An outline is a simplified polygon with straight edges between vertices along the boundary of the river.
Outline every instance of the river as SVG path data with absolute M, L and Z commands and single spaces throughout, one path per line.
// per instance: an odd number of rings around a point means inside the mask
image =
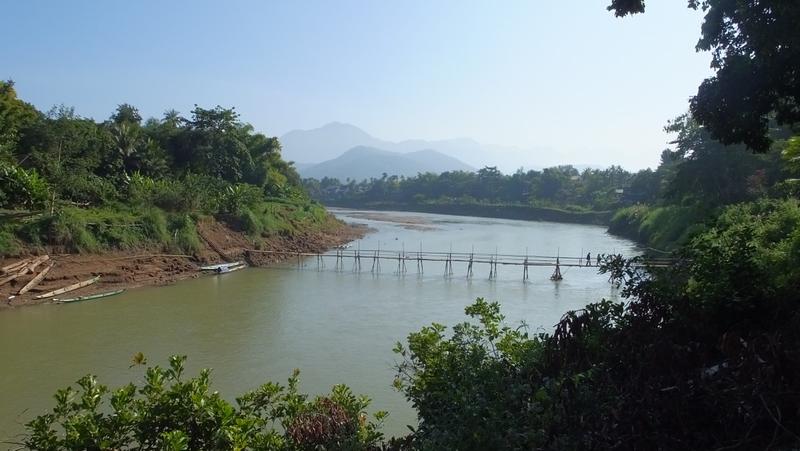
M 530 281 L 522 283 L 522 267 L 500 267 L 496 280 L 488 280 L 489 265 L 476 265 L 473 279 L 465 279 L 466 266 L 455 263 L 453 277 L 444 278 L 444 263 L 427 263 L 419 276 L 413 261 L 403 277 L 396 274 L 396 263 L 383 261 L 381 275 L 371 275 L 371 259 L 362 261 L 362 273 L 352 273 L 352 261 L 345 262 L 345 270 L 336 272 L 330 259 L 325 270 L 319 271 L 313 258 L 301 271 L 293 263 L 271 268 L 253 268 L 229 274 L 196 279 L 169 286 L 135 289 L 113 298 L 66 305 L 45 305 L 0 311 L 0 442 L 14 438 L 27 420 L 53 406 L 52 393 L 90 372 L 97 375 L 102 383 L 115 387 L 143 377 L 141 367 L 130 368 L 131 358 L 137 352 L 144 353 L 150 364 L 165 364 L 169 354 L 188 354 L 188 368 L 193 374 L 200 368 L 213 367 L 214 387 L 230 399 L 268 380 L 284 382 L 295 367 L 301 369 L 301 390 L 314 394 L 327 392 L 334 383 L 347 383 L 356 392 L 373 397 L 372 411 L 385 410 L 391 412 L 384 429 L 387 435 L 403 434 L 415 415 L 401 394 L 390 387 L 394 376 L 392 346 L 431 321 L 451 325 L 464 320 L 463 308 L 477 297 L 500 301 L 509 324 L 527 323 L 532 330 L 550 331 L 564 312 L 604 298 L 617 299 L 617 291 L 593 268 L 564 269 L 564 280 L 556 284 L 548 280 L 553 268 L 530 268 Z M 343 220 L 370 225 L 375 230 L 358 243 L 362 249 L 411 250 L 470 252 L 553 255 L 576 256 L 590 252 L 636 254 L 634 243 L 608 235 L 603 227 L 580 225 L 410 213 L 334 211 Z

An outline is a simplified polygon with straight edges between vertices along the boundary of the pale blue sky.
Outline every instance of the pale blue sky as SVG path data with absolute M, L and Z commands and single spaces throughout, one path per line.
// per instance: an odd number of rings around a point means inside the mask
M 62 103 L 75 107 L 79 114 L 100 120 L 108 117 L 118 103 L 136 104 L 145 116 L 159 115 L 170 107 L 187 114 L 194 104 L 236 106 L 244 119 L 266 134 L 279 136 L 292 129 L 315 128 L 333 120 L 351 123 L 378 137 L 391 140 L 469 137 L 487 144 L 516 146 L 531 150 L 493 155 L 502 168 L 543 166 L 560 163 L 620 164 L 632 169 L 655 165 L 669 137 L 661 130 L 666 121 L 686 110 L 687 101 L 703 78 L 709 75 L 709 55 L 694 53 L 702 16 L 686 8 L 684 1 L 650 0 L 647 14 L 618 20 L 604 9 L 610 0 L 512 1 L 215 1 L 51 1 L 4 0 L 0 44 L 3 51 L 0 77 L 15 79 L 20 95 L 42 109 Z

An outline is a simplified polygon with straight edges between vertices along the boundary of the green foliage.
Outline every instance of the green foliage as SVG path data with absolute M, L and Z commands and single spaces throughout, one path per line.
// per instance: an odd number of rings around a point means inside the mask
M 691 206 L 668 205 L 660 207 L 649 207 L 641 204 L 619 210 L 612 218 L 609 227 L 609 232 L 628 237 L 657 249 L 674 249 L 686 243 L 695 235 L 704 230 L 703 222 L 709 220 L 712 216 L 714 211 Z
M 624 303 L 603 301 L 564 315 L 552 334 L 528 335 L 524 326 L 514 328 L 504 324 L 498 305 L 479 299 L 465 311 L 478 322 L 458 324 L 449 334 L 443 325 L 433 324 L 409 336 L 407 347 L 398 344 L 396 350 L 402 358 L 396 383 L 419 413 L 419 426 L 410 437 L 419 449 L 760 449 L 764 448 L 793 449 L 800 445 L 800 381 L 795 377 L 800 365 L 800 328 L 798 263 L 800 258 L 800 204 L 794 200 L 765 200 L 728 207 L 681 251 L 682 260 L 672 268 L 644 270 L 637 259 L 610 258 L 601 269 L 623 283 Z
M 252 126 L 242 123 L 234 110 L 218 107 L 211 109 L 195 108 L 190 119 L 183 118 L 175 111 L 168 111 L 163 118 L 144 121 L 135 106 L 122 103 L 107 121 L 100 123 L 78 116 L 73 109 L 61 105 L 44 114 L 16 98 L 12 82 L 0 82 L 0 209 L 48 210 L 42 217 L 9 230 L 10 234 L 34 245 L 58 245 L 70 250 L 87 252 L 116 248 L 130 249 L 139 246 L 162 245 L 188 252 L 197 252 L 201 247 L 194 222 L 186 215 L 209 215 L 232 222 L 253 235 L 268 233 L 295 233 L 302 226 L 316 227 L 327 222 L 327 214 L 295 214 L 298 208 L 305 208 L 310 202 L 292 165 L 281 159 L 279 140 L 255 132 Z M 275 200 L 288 203 L 276 213 L 264 206 Z
M 63 201 L 64 199 L 81 205 L 105 205 L 118 201 L 120 197 L 118 190 L 111 181 L 103 177 L 93 174 L 77 174 L 65 173 L 59 179 L 59 193 Z
M 21 136 L 28 127 L 39 119 L 40 113 L 31 105 L 18 99 L 12 80 L 0 81 L 0 160 L 6 160 L 10 161 L 16 152 Z
M 174 230 L 173 245 L 177 250 L 190 254 L 198 252 L 201 248 L 201 244 L 195 223 L 189 215 L 185 214 L 176 216 L 173 220 L 170 229 Z
M 236 220 L 240 228 L 251 235 L 259 235 L 264 231 L 264 227 L 263 223 L 253 211 L 248 208 L 240 208 L 237 213 Z
M 21 249 L 20 243 L 14 234 L 6 230 L 0 229 L 0 256 L 16 255 Z
M 370 399 L 353 395 L 346 386 L 334 386 L 330 394 L 312 399 L 298 391 L 298 370 L 289 379 L 287 385 L 268 382 L 254 391 L 241 395 L 233 405 L 211 388 L 210 370 L 202 370 L 196 378 L 184 377 L 185 357 L 172 356 L 168 368 L 150 367 L 146 369 L 142 386 L 130 384 L 114 390 L 98 383 L 94 376 L 85 376 L 77 382 L 77 389 L 70 387 L 58 391 L 55 396 L 56 405 L 51 412 L 37 417 L 28 424 L 24 444 L 27 449 L 38 450 L 121 449 L 169 450 L 210 449 L 246 450 L 362 450 L 375 449 L 382 438 L 379 428 L 385 413 L 377 413 L 373 422 L 365 415 Z
M 260 201 L 263 197 L 262 191 L 253 185 L 245 184 L 228 185 L 222 192 L 219 197 L 219 208 L 220 212 L 228 214 L 233 214 L 243 209 L 250 208 Z
M 446 337 L 444 325 L 434 324 L 408 336 L 408 348 L 398 343 L 394 351 L 404 359 L 399 366 L 395 386 L 403 391 L 417 410 L 420 421 L 415 434 L 420 441 L 422 449 L 516 449 L 540 442 L 541 426 L 536 418 L 530 415 L 519 415 L 527 410 L 540 412 L 547 399 L 537 399 L 536 387 L 530 387 L 524 375 L 513 370 L 514 366 L 540 355 L 542 348 L 538 338 L 530 339 L 524 329 L 513 329 L 500 323 L 503 319 L 497 303 L 489 303 L 480 298 L 466 309 L 466 314 L 478 320 L 478 324 L 464 323 L 454 326 L 451 337 Z
M 727 144 L 742 143 L 760 152 L 768 151 L 772 140 L 769 134 L 770 123 L 773 118 L 779 125 L 791 125 L 800 122 L 800 79 L 794 75 L 800 72 L 800 48 L 797 44 L 797 24 L 800 20 L 800 6 L 797 2 L 780 0 L 742 1 L 712 0 L 689 0 L 689 8 L 702 9 L 705 15 L 700 38 L 696 47 L 698 51 L 711 51 L 713 55 L 712 66 L 716 73 L 702 82 L 697 93 L 690 101 L 693 116 L 721 142 Z M 609 8 L 618 16 L 644 12 L 645 0 L 612 0 Z
M 677 134 L 673 142 L 674 148 L 663 151 L 660 165 L 654 173 L 657 177 L 641 174 L 651 183 L 659 181 L 658 196 L 648 204 L 637 204 L 618 210 L 612 219 L 609 228 L 610 232 L 622 235 L 658 249 L 674 249 L 688 242 L 692 237 L 705 230 L 705 223 L 712 220 L 718 212 L 726 206 L 745 201 L 752 201 L 767 196 L 785 197 L 797 192 L 793 187 L 792 179 L 786 180 L 786 162 L 791 163 L 793 140 L 778 139 L 772 151 L 766 154 L 754 154 L 745 150 L 742 146 L 725 146 L 714 140 L 708 132 L 689 115 L 682 115 L 669 123 L 665 130 Z M 776 130 L 773 134 L 776 138 L 786 134 L 786 130 Z
M 67 250 L 75 252 L 93 252 L 99 250 L 100 246 L 93 234 L 88 230 L 86 219 L 80 210 L 72 208 L 65 208 L 53 215 L 47 215 L 39 221 L 32 223 L 27 226 L 26 230 L 45 237 L 48 242 L 57 245 L 64 246 Z
M 800 136 L 794 136 L 787 140 L 782 151 L 782 156 L 791 172 L 794 174 L 800 174 Z
M 48 199 L 49 188 L 45 180 L 40 177 L 36 170 L 26 170 L 16 165 L 7 163 L 0 161 L 0 208 L 9 208 L 13 207 L 29 209 L 34 209 L 43 207 Z
M 642 183 L 634 184 L 639 174 L 632 174 L 617 166 L 601 170 L 587 169 L 581 172 L 569 165 L 543 169 L 543 171 L 519 171 L 508 175 L 503 174 L 495 167 L 485 167 L 476 172 L 456 171 L 439 174 L 420 174 L 415 177 L 389 176 L 356 182 L 343 183 L 336 179 L 325 178 L 321 180 L 307 179 L 302 182 L 313 197 L 324 202 L 343 202 L 351 204 L 366 204 L 380 202 L 387 204 L 429 205 L 478 204 L 484 205 L 554 207 L 575 210 L 586 210 L 605 211 L 626 203 L 632 199 L 647 200 L 654 194 Z M 616 190 L 628 190 L 627 194 L 621 194 Z
M 763 199 L 757 202 L 731 206 L 721 213 L 710 230 L 694 239 L 687 252 L 695 271 L 688 284 L 689 294 L 706 300 L 714 299 L 724 303 L 732 299 L 751 301 L 757 309 L 762 302 L 779 294 L 792 298 L 800 282 L 800 204 L 797 199 L 779 200 Z
M 168 242 L 170 237 L 167 225 L 167 219 L 165 214 L 160 210 L 153 208 L 145 210 L 141 217 L 141 225 L 143 235 L 153 242 L 164 243 Z

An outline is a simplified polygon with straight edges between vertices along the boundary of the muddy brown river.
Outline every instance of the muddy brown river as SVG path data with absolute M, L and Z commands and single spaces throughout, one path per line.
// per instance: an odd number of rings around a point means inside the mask
M 371 261 L 363 260 L 361 273 L 353 273 L 351 260 L 337 273 L 331 259 L 321 272 L 312 258 L 303 270 L 293 263 L 271 268 L 257 268 L 182 282 L 171 286 L 137 289 L 112 298 L 65 305 L 46 305 L 0 311 L 0 442 L 18 439 L 24 423 L 52 406 L 52 393 L 90 372 L 97 375 L 101 382 L 114 387 L 142 378 L 142 368 L 129 368 L 133 354 L 143 352 L 151 364 L 164 364 L 170 354 L 187 354 L 189 371 L 211 366 L 215 387 L 229 399 L 268 380 L 285 381 L 295 367 L 301 369 L 301 389 L 310 393 L 324 393 L 335 383 L 344 383 L 373 398 L 372 409 L 391 412 L 384 429 L 387 435 L 403 434 L 415 419 L 413 411 L 400 393 L 391 388 L 395 358 L 391 351 L 394 344 L 422 326 L 434 322 L 452 325 L 465 319 L 462 309 L 477 297 L 500 301 L 509 323 L 526 322 L 531 329 L 550 331 L 564 312 L 604 298 L 617 298 L 617 292 L 595 268 L 567 268 L 560 283 L 548 280 L 553 268 L 530 268 L 530 280 L 523 283 L 521 267 L 499 267 L 497 280 L 488 280 L 489 266 L 476 265 L 474 278 L 467 281 L 465 264 L 455 263 L 452 277 L 445 278 L 443 263 L 427 263 L 421 276 L 412 262 L 405 275 L 396 275 L 396 265 L 383 261 L 381 274 L 371 274 Z M 337 215 L 348 221 L 367 224 L 375 230 L 360 242 L 361 249 L 406 250 L 446 251 L 521 254 L 576 256 L 590 252 L 635 254 L 634 243 L 608 235 L 603 227 L 568 224 L 407 213 L 336 211 Z

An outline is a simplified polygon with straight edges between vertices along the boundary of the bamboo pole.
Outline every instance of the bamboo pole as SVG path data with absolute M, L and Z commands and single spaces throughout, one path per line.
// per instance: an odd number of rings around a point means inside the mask
M 37 258 L 34 261 L 27 265 L 26 272 L 26 273 L 30 272 L 34 272 L 37 267 L 41 264 L 49 260 L 49 255 L 45 255 Z
M 56 263 L 52 263 L 45 268 L 37 275 L 23 287 L 18 291 L 17 295 L 22 295 L 29 291 L 41 282 L 47 274 L 53 267 Z
M 24 275 L 34 271 L 36 267 L 49 259 L 48 255 L 38 257 L 26 265 L 25 265 L 15 273 L 1 280 L 0 281 L 0 286 L 1 286 Z
M 17 271 L 31 262 L 33 258 L 29 258 L 14 263 L 1 268 L 0 269 L 0 274 L 8 274 L 6 273 Z

